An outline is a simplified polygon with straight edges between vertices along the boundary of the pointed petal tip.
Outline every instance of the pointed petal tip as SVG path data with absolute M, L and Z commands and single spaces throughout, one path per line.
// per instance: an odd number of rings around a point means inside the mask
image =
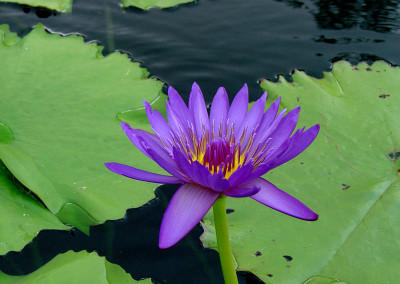
M 114 162 L 110 162 L 108 163 L 104 163 L 105 167 L 106 166 L 110 171 L 111 169 L 115 163 Z
M 129 130 L 131 130 L 131 129 L 130 125 L 122 121 L 121 120 L 121 124 L 120 122 L 121 127 L 123 130 L 125 132 Z
M 268 95 L 266 90 L 262 95 L 261 98 L 262 99 L 265 101 L 266 100 Z
M 173 246 L 174 244 L 171 245 L 163 243 L 160 241 L 159 244 L 159 248 L 162 249 L 167 249 Z
M 319 217 L 319 215 L 314 212 L 311 213 L 313 213 L 310 217 L 309 219 L 305 219 L 305 220 L 310 221 L 317 221 Z
M 199 84 L 198 86 L 197 82 L 193 82 L 192 86 L 192 90 L 196 88 L 196 89 L 200 89 Z

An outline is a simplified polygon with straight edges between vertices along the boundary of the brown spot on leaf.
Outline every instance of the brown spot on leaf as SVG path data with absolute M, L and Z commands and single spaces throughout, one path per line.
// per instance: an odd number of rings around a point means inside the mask
M 229 208 L 226 209 L 226 214 L 230 214 L 234 212 L 236 210 Z
M 293 257 L 292 257 L 288 255 L 284 255 L 283 257 L 285 258 L 287 262 L 289 262 L 293 260 Z

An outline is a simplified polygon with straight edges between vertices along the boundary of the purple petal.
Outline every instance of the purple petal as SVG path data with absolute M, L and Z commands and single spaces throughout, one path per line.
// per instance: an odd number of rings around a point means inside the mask
M 262 120 L 260 124 L 267 126 L 267 127 L 272 123 L 276 116 L 281 101 L 281 97 L 279 97 L 268 109 L 264 114 Z
M 154 134 L 146 132 L 146 131 L 138 129 L 133 129 L 127 124 L 123 122 L 121 122 L 121 127 L 127 136 L 134 145 L 143 153 L 150 158 L 151 158 L 147 152 L 142 146 L 140 142 L 137 137 L 137 135 L 144 136 L 152 137 L 155 141 L 159 139 Z
M 208 178 L 208 187 L 218 192 L 220 192 L 224 191 L 229 188 L 230 184 L 224 177 L 223 179 L 223 175 L 221 172 L 219 173 L 210 174 Z
M 246 184 L 247 187 L 254 186 L 258 186 L 262 189 L 256 194 L 250 197 L 263 204 L 283 213 L 300 219 L 312 221 L 318 219 L 318 215 L 312 211 L 305 205 L 295 198 L 281 190 L 271 183 L 267 181 L 262 178 L 258 178 Z
M 299 106 L 288 113 L 281 121 L 274 132 L 269 135 L 272 139 L 271 147 L 276 149 L 277 148 L 285 141 L 290 137 L 294 130 L 296 126 L 298 119 L 300 110 Z
M 170 184 L 182 183 L 182 181 L 177 178 L 173 176 L 169 176 L 161 175 L 137 169 L 127 165 L 116 163 L 105 163 L 105 166 L 111 171 L 120 175 L 122 175 L 132 179 L 155 183 Z
M 166 150 L 166 149 L 162 147 L 150 139 L 146 139 L 148 138 L 143 136 L 138 136 L 138 139 L 142 145 L 144 149 L 148 154 L 159 166 L 172 175 L 177 177 L 181 179 L 182 180 L 187 180 L 179 171 L 177 166 L 175 162 Z
M 149 122 L 151 125 L 154 132 L 162 139 L 165 144 L 172 144 L 172 138 L 170 132 L 171 130 L 168 124 L 165 120 L 163 116 L 156 110 L 152 111 L 150 104 L 145 101 L 143 101 L 147 115 Z
M 267 99 L 267 93 L 265 92 L 261 98 L 255 102 L 251 109 L 250 110 L 246 115 L 243 121 L 240 126 L 235 131 L 235 136 L 239 139 L 242 135 L 243 131 L 247 128 L 245 136 L 242 142 L 243 148 L 244 148 L 247 143 L 249 138 L 253 131 L 257 129 L 263 116 L 264 111 L 265 107 L 266 97 Z
M 183 121 L 187 121 L 189 118 L 189 111 L 186 105 L 179 94 L 178 93 L 173 87 L 169 87 L 168 90 L 168 97 L 172 108 L 176 111 L 178 111 L 178 113 Z
M 259 128 L 258 126 L 256 137 L 255 135 L 253 146 L 255 146 L 259 144 L 260 143 L 264 143 L 269 138 L 271 133 L 273 133 L 280 123 L 287 109 L 283 109 L 272 121 L 269 121 L 269 119 L 265 118 L 267 113 L 265 113 L 261 122 L 260 123 Z
M 274 167 L 276 167 L 292 159 L 298 155 L 306 149 L 314 140 L 318 134 L 320 128 L 318 124 L 317 124 L 307 130 L 303 133 L 302 133 L 298 136 L 293 135 L 290 139 L 291 148 L 290 148 L 281 156 L 274 162 Z
M 189 100 L 189 111 L 191 118 L 194 123 L 197 138 L 201 137 L 203 133 L 203 128 L 206 132 L 209 128 L 209 120 L 207 111 L 203 95 L 199 87 L 196 83 L 193 83 L 191 92 Z
M 254 167 L 253 167 L 251 163 L 248 163 L 243 166 L 240 167 L 234 172 L 232 174 L 228 179 L 229 183 L 231 187 L 235 187 L 240 186 L 245 183 L 246 183 L 254 178 L 251 175 L 252 172 Z M 251 179 L 248 178 L 250 177 Z
M 191 182 L 199 184 L 205 187 L 209 187 L 208 184 L 208 177 L 210 174 L 208 170 L 198 162 L 197 161 L 190 163 L 184 154 L 179 151 L 178 149 L 174 148 L 173 151 L 174 159 L 177 165 L 182 172 L 189 178 Z
M 188 142 L 192 149 L 193 149 L 192 141 L 189 137 L 189 134 L 187 128 L 187 120 L 186 123 L 182 121 L 181 117 L 179 114 L 179 110 L 174 110 L 169 103 L 166 103 L 166 107 L 167 113 L 168 122 L 172 130 L 175 134 L 176 138 L 177 141 L 181 141 L 186 144 L 181 146 L 185 147 L 187 142 Z M 184 138 L 182 139 L 179 138 Z
M 160 229 L 159 240 L 159 247 L 163 249 L 171 247 L 179 241 L 196 226 L 209 210 L 220 195 L 221 194 L 194 184 L 183 184 L 174 195 L 169 204 L 165 212 Z
M 247 84 L 244 84 L 243 88 L 238 92 L 233 101 L 229 110 L 228 117 L 229 121 L 229 125 L 231 125 L 235 123 L 241 123 L 243 120 L 247 112 L 248 106 L 248 89 Z
M 225 88 L 221 87 L 222 88 L 219 88 L 215 96 L 211 105 L 210 116 L 210 125 L 211 129 L 212 129 L 214 125 L 214 133 L 215 133 L 217 137 L 220 130 L 220 127 L 222 127 L 221 132 L 223 133 L 225 132 L 226 122 L 228 115 L 229 107 L 229 103 L 228 96 L 226 92 Z
M 231 188 L 224 192 L 223 193 L 223 194 L 228 196 L 237 198 L 248 197 L 252 196 L 258 193 L 261 189 L 259 186 L 252 186 L 254 187 L 243 188 L 239 187 L 235 187 Z

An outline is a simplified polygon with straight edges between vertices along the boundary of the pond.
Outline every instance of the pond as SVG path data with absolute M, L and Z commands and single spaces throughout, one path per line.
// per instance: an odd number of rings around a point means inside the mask
M 167 9 L 154 8 L 146 11 L 135 8 L 121 8 L 120 0 L 74 0 L 71 13 L 60 13 L 44 9 L 9 3 L 0 3 L 0 24 L 8 24 L 11 31 L 23 37 L 30 33 L 33 27 L 40 22 L 48 31 L 65 35 L 77 33 L 84 36 L 86 42 L 94 42 L 104 47 L 103 54 L 107 55 L 117 51 L 126 53 L 150 72 L 150 76 L 165 83 L 163 90 L 167 92 L 166 86 L 173 86 L 187 103 L 193 82 L 197 82 L 204 93 L 206 104 L 210 105 L 218 87 L 225 86 L 231 102 L 244 83 L 248 84 L 250 101 L 255 101 L 263 94 L 259 80 L 267 79 L 275 82 L 280 74 L 290 82 L 292 72 L 296 69 L 316 78 L 322 78 L 325 71 L 330 71 L 333 63 L 344 59 L 354 65 L 364 61 L 370 64 L 377 60 L 383 60 L 395 66 L 400 62 L 400 10 L 398 1 L 337 1 L 255 0 L 251 1 L 227 0 L 201 0 Z M 139 208 L 128 209 L 125 218 L 90 227 L 90 237 L 75 228 L 70 231 L 58 230 L 44 230 L 20 251 L 12 251 L 0 257 L 0 269 L 7 274 L 16 275 L 29 274 L 50 261 L 57 255 L 69 251 L 95 251 L 109 261 L 119 265 L 135 279 L 151 278 L 154 283 L 223 283 L 218 253 L 214 250 L 203 247 L 200 237 L 204 230 L 199 224 L 177 245 L 167 250 L 159 250 L 158 245 L 158 233 L 165 209 L 178 185 L 160 185 L 155 191 L 157 197 Z M 266 270 L 264 277 L 245 271 L 239 272 L 239 283 L 265 283 L 262 279 L 274 282 L 275 272 Z M 295 262 L 297 258 L 280 251 L 283 263 L 289 267 Z M 263 256 L 268 258 L 268 248 L 264 249 Z M 241 214 L 232 209 L 229 214 Z M 114 139 L 124 139 L 122 131 L 121 136 Z

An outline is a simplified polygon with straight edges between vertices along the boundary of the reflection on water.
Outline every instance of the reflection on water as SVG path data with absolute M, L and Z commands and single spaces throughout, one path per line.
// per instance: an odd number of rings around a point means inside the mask
M 255 101 L 262 93 L 256 81 L 263 78 L 274 79 L 281 73 L 288 79 L 291 71 L 296 68 L 304 70 L 312 76 L 321 77 L 323 71 L 329 70 L 332 61 L 344 53 L 376 55 L 394 64 L 400 61 L 400 55 L 397 46 L 400 46 L 400 38 L 397 32 L 400 22 L 397 11 L 397 3 L 388 1 L 370 1 L 368 5 L 361 1 L 294 1 L 254 0 L 250 1 L 234 0 L 201 0 L 192 4 L 164 10 L 156 9 L 144 12 L 133 9 L 121 9 L 119 0 L 87 0 L 74 2 L 72 14 L 59 14 L 39 19 L 36 15 L 38 10 L 32 8 L 29 13 L 24 13 L 20 6 L 0 3 L 0 20 L 11 25 L 11 30 L 23 35 L 40 20 L 50 30 L 67 34 L 75 32 L 85 35 L 88 41 L 96 41 L 105 46 L 104 53 L 111 52 L 115 49 L 127 52 L 136 60 L 142 62 L 152 75 L 175 87 L 187 101 L 191 85 L 195 81 L 204 89 L 207 103 L 211 102 L 212 98 L 219 86 L 226 86 L 229 94 L 235 94 L 246 82 L 249 86 L 251 99 Z
M 311 0 L 307 1 L 287 0 L 275 0 L 278 2 L 283 2 L 289 6 L 295 8 L 305 8 L 313 14 L 316 22 L 320 28 L 325 29 L 336 29 L 334 30 L 357 28 L 379 32 L 389 32 L 394 30 L 397 31 L 400 27 L 399 1 L 384 0 L 380 1 L 362 0 Z
M 357 27 L 363 30 L 370 30 L 380 32 L 389 32 L 393 30 L 397 30 L 400 26 L 399 19 L 399 5 L 398 1 L 383 0 L 379 1 L 363 0 L 341 0 L 337 1 L 327 0 L 320 0 L 318 1 L 313 1 L 318 10 L 313 11 L 318 26 L 324 29 L 347 29 Z

